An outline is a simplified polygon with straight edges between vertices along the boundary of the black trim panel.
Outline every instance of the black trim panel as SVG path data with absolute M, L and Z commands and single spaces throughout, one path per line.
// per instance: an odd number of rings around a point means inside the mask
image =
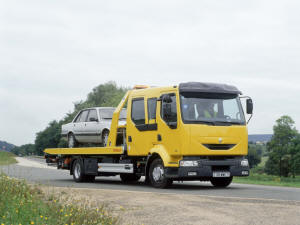
M 157 130 L 157 123 L 153 124 L 144 124 L 136 125 L 136 128 L 140 131 L 152 131 Z

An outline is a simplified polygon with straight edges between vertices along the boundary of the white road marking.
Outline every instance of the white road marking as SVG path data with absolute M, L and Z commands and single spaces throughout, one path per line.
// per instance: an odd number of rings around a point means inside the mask
M 26 167 L 40 168 L 51 169 L 56 169 L 54 170 L 58 169 L 55 167 L 49 166 L 45 164 L 44 164 L 31 160 L 21 157 L 16 157 L 17 162 L 18 160 L 18 165 Z

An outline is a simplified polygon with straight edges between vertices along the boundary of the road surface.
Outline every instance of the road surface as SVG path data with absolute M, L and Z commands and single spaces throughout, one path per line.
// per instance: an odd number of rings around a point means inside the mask
M 161 193 L 184 194 L 203 196 L 231 198 L 237 198 L 263 200 L 268 200 L 291 201 L 300 202 L 300 188 L 278 187 L 257 185 L 237 184 L 233 183 L 227 189 L 217 189 L 213 187 L 207 182 L 196 182 L 198 181 L 180 183 L 176 182 L 168 189 L 156 189 L 150 186 L 146 185 L 141 181 L 135 184 L 122 184 L 119 177 L 97 177 L 95 183 L 75 183 L 69 173 L 70 171 L 58 170 L 54 167 L 50 167 L 45 164 L 43 159 L 37 158 L 17 158 L 21 163 L 12 165 L 0 167 L 3 172 L 10 176 L 25 179 L 30 182 L 39 183 L 59 187 L 88 188 L 98 189 L 136 191 L 140 192 Z

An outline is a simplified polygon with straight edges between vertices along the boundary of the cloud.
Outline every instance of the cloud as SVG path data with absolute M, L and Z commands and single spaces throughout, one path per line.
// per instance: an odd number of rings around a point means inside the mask
M 35 0 L 23 1 L 12 0 L 0 2 L 0 104 L 1 108 L 0 125 L 0 138 L 15 144 L 22 144 L 34 141 L 35 133 L 41 130 L 53 119 L 61 119 L 65 113 L 73 109 L 73 102 L 84 99 L 93 87 L 110 80 L 115 80 L 119 85 L 128 86 L 144 83 L 157 86 L 177 84 L 184 81 L 222 82 L 236 85 L 246 94 L 253 97 L 255 105 L 255 114 L 249 126 L 249 133 L 270 133 L 275 120 L 283 114 L 291 115 L 300 128 L 299 114 L 300 114 L 298 95 L 300 50 L 300 17 L 298 10 L 300 5 L 299 1 L 273 1 L 269 0 L 241 1 L 218 1 L 214 0 L 192 1 L 66 1 L 39 1 Z

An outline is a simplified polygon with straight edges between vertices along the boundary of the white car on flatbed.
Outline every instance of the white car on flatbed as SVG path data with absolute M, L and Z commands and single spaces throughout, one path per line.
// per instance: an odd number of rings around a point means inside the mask
M 68 141 L 68 147 L 71 148 L 76 147 L 80 143 L 91 143 L 102 144 L 106 146 L 109 134 L 113 113 L 116 109 L 112 107 L 92 107 L 94 108 L 89 108 L 81 110 L 75 117 L 71 123 L 66 124 L 62 125 L 62 130 L 61 134 L 64 139 Z M 120 125 L 124 125 L 126 122 L 126 109 L 123 109 L 120 114 L 119 123 Z

